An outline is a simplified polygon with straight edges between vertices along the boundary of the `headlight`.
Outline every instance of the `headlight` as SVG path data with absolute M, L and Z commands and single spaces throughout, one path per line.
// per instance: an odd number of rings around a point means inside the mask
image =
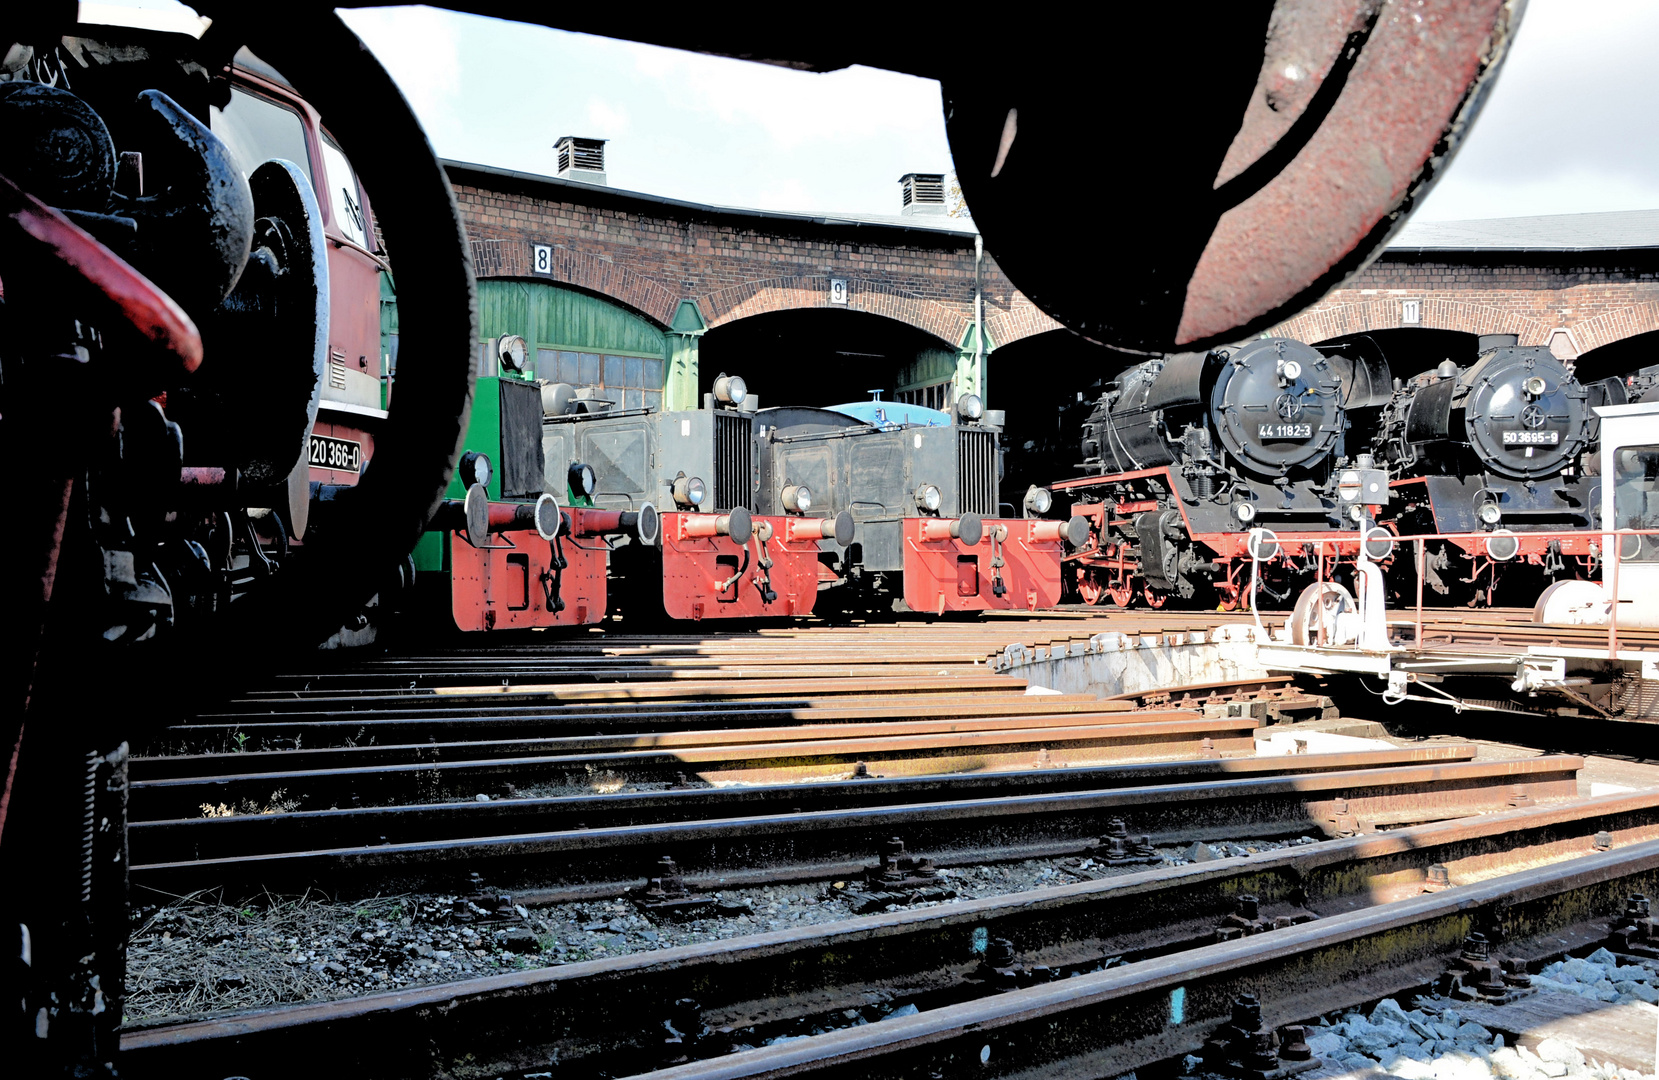
M 1034 485 L 1028 488 L 1024 501 L 1025 508 L 1034 514 L 1046 514 L 1052 505 L 1052 495 L 1046 488 Z
M 576 463 L 571 465 L 568 471 L 568 478 L 569 486 L 573 494 L 585 497 L 591 497 L 596 489 L 596 474 L 594 469 L 586 463 Z
M 784 488 L 782 494 L 782 502 L 787 511 L 799 513 L 807 513 L 812 507 L 812 495 L 810 489 L 804 485 L 791 485 Z
M 467 452 L 460 461 L 460 473 L 464 486 L 469 489 L 475 485 L 488 486 L 493 475 L 492 465 L 489 458 L 484 454 L 475 452 Z
M 1501 519 L 1502 515 L 1500 506 L 1495 502 L 1484 502 L 1479 507 L 1477 512 L 1481 521 L 1487 525 L 1496 525 Z
M 924 484 L 915 489 L 915 500 L 918 507 L 929 512 L 938 512 L 941 506 L 941 498 L 939 490 L 936 486 L 929 484 Z
M 1363 505 L 1359 504 L 1355 504 L 1349 507 L 1349 515 L 1352 520 L 1357 523 L 1364 519 L 1365 510 Z
M 1302 372 L 1302 368 L 1299 362 L 1292 360 L 1284 362 L 1281 370 L 1281 374 L 1286 382 L 1293 382 L 1300 378 Z
M 984 410 L 983 400 L 977 395 L 969 393 L 961 396 L 958 400 L 958 412 L 960 416 L 970 420 L 978 420 L 983 416 Z
M 1538 376 L 1533 376 L 1526 379 L 1522 385 L 1523 393 L 1530 397 L 1535 398 L 1543 395 L 1547 389 L 1547 385 L 1544 379 Z
M 722 403 L 733 405 L 741 405 L 747 396 L 745 381 L 740 377 L 722 375 L 714 381 L 713 391 L 715 398 Z
M 705 499 L 706 488 L 702 479 L 695 477 L 687 477 L 682 474 L 674 479 L 672 490 L 672 496 L 678 505 L 692 507 L 700 506 Z
M 1252 521 L 1256 515 L 1256 511 L 1253 505 L 1248 502 L 1239 502 L 1234 504 L 1233 508 L 1233 512 L 1236 518 L 1242 523 L 1248 523 Z

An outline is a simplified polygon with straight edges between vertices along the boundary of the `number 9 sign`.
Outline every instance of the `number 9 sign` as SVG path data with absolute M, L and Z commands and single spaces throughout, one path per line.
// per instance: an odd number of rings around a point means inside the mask
M 847 281 L 843 279 L 831 279 L 829 285 L 829 303 L 839 305 L 844 305 L 848 303 L 848 294 Z

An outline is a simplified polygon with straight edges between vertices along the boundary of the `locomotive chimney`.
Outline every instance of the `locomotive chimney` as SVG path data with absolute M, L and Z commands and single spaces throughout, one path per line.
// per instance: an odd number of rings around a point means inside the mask
M 910 173 L 901 177 L 901 212 L 904 216 L 943 215 L 947 213 L 945 194 L 944 174 Z
M 556 174 L 559 178 L 603 186 L 608 186 L 605 162 L 605 144 L 609 140 L 567 136 L 558 139 L 554 147 L 557 161 Z

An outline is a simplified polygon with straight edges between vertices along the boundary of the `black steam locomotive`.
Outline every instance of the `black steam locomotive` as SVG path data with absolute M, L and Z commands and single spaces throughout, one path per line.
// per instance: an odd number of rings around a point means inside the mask
M 1619 378 L 1581 384 L 1570 367 L 1542 346 L 1518 346 L 1511 335 L 1483 337 L 1479 358 L 1467 367 L 1448 361 L 1403 383 L 1381 411 L 1373 450 L 1394 475 L 1394 502 L 1383 523 L 1401 535 L 1485 534 L 1476 538 L 1427 540 L 1424 573 L 1425 596 L 1457 603 L 1491 603 L 1500 583 L 1517 593 L 1513 599 L 1530 603 L 1544 579 L 1594 576 L 1598 562 L 1595 528 L 1600 504 L 1600 479 L 1596 474 L 1597 406 L 1624 404 L 1627 390 Z M 1399 582 L 1412 572 L 1409 560 L 1399 560 L 1393 570 Z M 1543 535 L 1575 531 L 1580 535 Z
M 1072 583 L 1084 600 L 1127 605 L 1137 599 L 1157 608 L 1172 598 L 1233 607 L 1242 603 L 1251 578 L 1251 536 L 1283 553 L 1258 580 L 1275 599 L 1286 599 L 1299 579 L 1315 577 L 1322 557 L 1330 570 L 1354 555 L 1367 509 L 1388 501 L 1386 475 L 1359 452 L 1349 461 L 1349 413 L 1388 401 L 1389 373 L 1379 356 L 1327 353 L 1291 339 L 1264 338 L 1240 347 L 1169 356 L 1139 364 L 1109 386 L 1083 427 L 1084 468 L 1094 475 L 1053 485 L 1080 497 L 1072 512 L 1091 521 L 1090 551 L 1073 562 Z M 1340 539 L 1319 548 L 1296 541 Z

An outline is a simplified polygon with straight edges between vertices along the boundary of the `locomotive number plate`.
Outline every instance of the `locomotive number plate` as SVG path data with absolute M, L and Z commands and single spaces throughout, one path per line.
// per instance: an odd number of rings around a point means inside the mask
M 362 448 L 359 442 L 312 434 L 309 438 L 309 462 L 311 466 L 360 473 L 362 462 Z
M 1530 431 L 1509 430 L 1502 432 L 1503 445 L 1558 445 L 1560 437 L 1559 431 Z
M 1313 426 L 1309 424 L 1283 423 L 1279 424 L 1258 424 L 1258 438 L 1266 440 L 1310 439 L 1313 434 Z

